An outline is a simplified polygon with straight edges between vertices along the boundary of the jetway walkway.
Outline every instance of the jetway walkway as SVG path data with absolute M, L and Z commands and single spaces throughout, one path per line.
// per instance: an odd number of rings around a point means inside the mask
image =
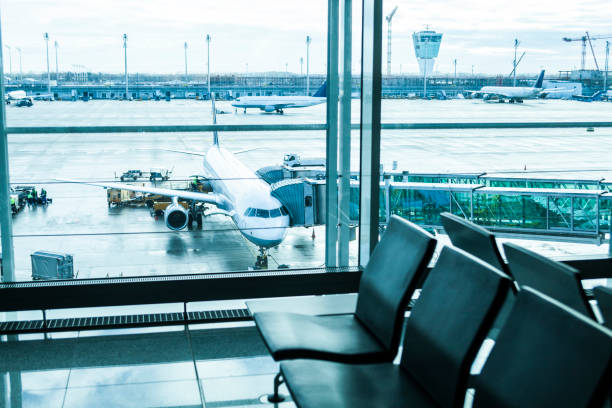
M 521 176 L 502 176 L 484 173 L 431 174 L 398 172 L 384 172 L 380 184 L 380 220 L 386 220 L 388 214 L 397 214 L 426 228 L 441 229 L 440 214 L 446 211 L 458 215 L 498 232 L 513 234 L 548 236 L 570 240 L 588 240 L 600 243 L 605 241 L 610 230 L 612 214 L 612 180 L 598 179 L 532 178 Z M 273 194 L 288 208 L 294 226 L 324 225 L 325 180 L 320 180 L 325 168 L 286 168 L 280 167 L 262 169 L 259 174 L 271 182 Z M 350 219 L 357 225 L 359 213 L 359 178 L 354 174 L 351 187 Z

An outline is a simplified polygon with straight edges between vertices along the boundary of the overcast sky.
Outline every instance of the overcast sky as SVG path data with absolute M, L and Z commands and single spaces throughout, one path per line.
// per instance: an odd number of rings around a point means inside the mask
M 12 47 L 12 72 L 19 71 L 19 59 L 16 47 L 21 47 L 23 71 L 46 71 L 44 32 L 49 32 L 51 69 L 55 69 L 54 41 L 58 41 L 60 70 L 75 70 L 74 65 L 82 65 L 92 72 L 123 72 L 122 34 L 128 33 L 128 68 L 130 72 L 184 73 L 184 41 L 188 42 L 188 66 L 190 72 L 206 72 L 206 49 L 205 34 L 211 33 L 211 72 L 245 72 L 247 62 L 249 72 L 280 71 L 300 72 L 300 57 L 306 58 L 305 36 L 311 35 L 311 72 L 321 73 L 325 71 L 326 48 L 327 2 L 320 0 L 299 1 L 295 0 L 218 0 L 214 1 L 188 0 L 172 2 L 165 0 L 1 0 L 2 41 Z M 470 73 L 473 67 L 476 73 L 508 74 L 512 68 L 514 38 L 520 39 L 519 54 L 527 51 L 518 73 L 534 73 L 545 67 L 550 73 L 580 67 L 580 42 L 564 43 L 562 37 L 580 37 L 587 29 L 591 35 L 612 35 L 612 7 L 609 0 L 556 1 L 548 0 L 491 1 L 487 0 L 407 1 L 385 1 L 385 15 L 397 4 L 399 8 L 393 20 L 393 72 L 413 73 L 418 71 L 410 34 L 428 26 L 444 35 L 435 70 L 452 73 L 452 60 L 457 59 L 458 72 Z M 354 14 L 354 68 L 359 65 L 361 19 L 359 2 L 355 1 Z M 592 42 L 602 69 L 605 57 L 605 39 Z M 3 46 L 5 71 L 9 71 L 8 49 Z M 595 67 L 589 48 L 586 68 Z M 386 60 L 386 22 L 384 31 L 383 64 Z

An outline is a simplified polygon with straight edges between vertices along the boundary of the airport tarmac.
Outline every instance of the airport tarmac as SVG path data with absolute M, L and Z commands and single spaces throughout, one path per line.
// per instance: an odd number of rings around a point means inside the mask
M 59 183 L 54 179 L 114 180 L 114 175 L 128 169 L 174 168 L 173 178 L 185 179 L 194 174 L 201 174 L 201 158 L 163 151 L 169 149 L 206 151 L 213 137 L 208 133 L 132 133 L 112 134 L 9 135 L 9 158 L 12 183 L 44 186 L 54 203 L 46 207 L 28 208 L 13 218 L 16 273 L 18 280 L 30 280 L 30 254 L 37 250 L 73 253 L 78 278 L 113 276 L 157 275 L 245 270 L 254 264 L 257 248 L 243 239 L 231 221 L 222 215 L 206 217 L 203 231 L 169 231 L 162 220 L 153 220 L 146 208 L 107 208 L 105 190 L 96 187 Z M 466 172 L 524 170 L 539 171 L 529 176 L 612 178 L 612 129 L 595 129 L 594 133 L 582 129 L 518 130 L 414 131 L 383 131 L 381 154 L 386 169 L 397 160 L 399 169 L 414 172 Z M 36 102 L 32 108 L 7 108 L 7 126 L 179 125 L 211 123 L 210 101 L 174 100 L 170 102 L 142 101 Z M 418 122 L 609 121 L 612 104 L 565 101 L 527 101 L 523 104 L 496 104 L 473 100 L 429 101 L 384 100 L 382 105 L 383 123 Z M 325 131 L 307 132 L 228 132 L 220 134 L 221 143 L 230 150 L 258 148 L 239 156 L 252 170 L 280 163 L 284 154 L 294 152 L 306 157 L 322 157 L 325 153 Z M 270 268 L 285 264 L 294 267 L 318 267 L 324 264 L 324 228 L 318 226 L 313 240 L 312 229 L 292 228 L 283 243 L 270 251 Z M 286 111 L 285 115 L 267 114 L 254 110 L 235 113 L 229 102 L 219 102 L 217 107 L 231 113 L 218 116 L 218 124 L 324 123 L 325 105 Z M 557 255 L 577 252 L 605 252 L 602 247 L 571 245 L 562 246 L 549 244 L 549 250 Z M 359 132 L 353 131 L 352 169 L 358 169 Z M 353 122 L 358 121 L 359 101 L 353 102 Z M 351 263 L 356 264 L 356 242 L 351 242 Z

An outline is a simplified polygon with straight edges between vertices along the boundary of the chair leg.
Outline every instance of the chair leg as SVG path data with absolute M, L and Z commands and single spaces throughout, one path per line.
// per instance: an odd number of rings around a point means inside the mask
M 273 403 L 277 403 L 281 402 L 285 400 L 285 397 L 279 394 L 279 389 L 280 385 L 284 383 L 284 378 L 282 378 L 282 374 L 280 372 L 275 376 L 274 381 L 274 393 L 269 395 L 268 396 L 268 401 Z

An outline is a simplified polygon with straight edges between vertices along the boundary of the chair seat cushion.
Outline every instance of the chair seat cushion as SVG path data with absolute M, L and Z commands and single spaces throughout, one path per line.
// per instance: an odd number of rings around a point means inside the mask
M 356 365 L 314 360 L 293 360 L 281 362 L 281 372 L 297 406 L 301 408 L 308 408 L 345 407 L 349 408 L 369 407 L 440 407 L 429 395 L 409 374 L 398 366 L 390 363 Z
M 307 358 L 338 361 L 350 363 L 361 363 L 391 361 L 394 357 L 359 321 L 354 314 L 317 316 L 277 312 L 254 313 L 254 319 L 272 356 L 276 360 Z

